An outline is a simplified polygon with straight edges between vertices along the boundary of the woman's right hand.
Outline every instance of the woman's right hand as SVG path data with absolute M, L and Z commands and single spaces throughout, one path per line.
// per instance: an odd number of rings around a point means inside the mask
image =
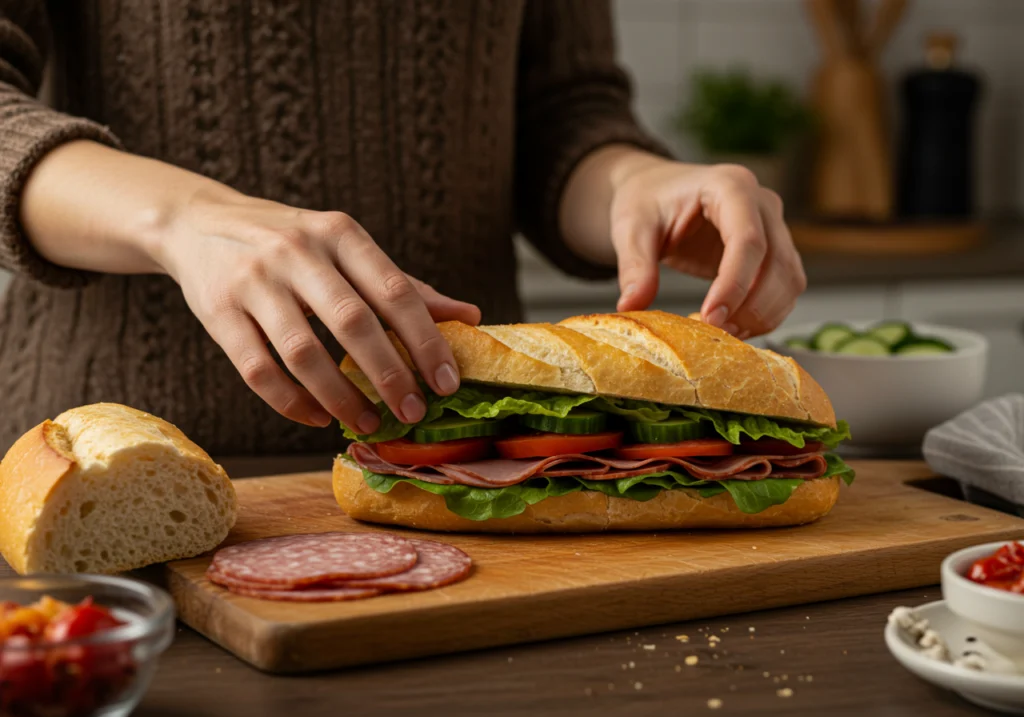
M 359 434 L 373 433 L 381 422 L 371 402 L 345 378 L 311 328 L 306 316 L 316 314 L 362 369 L 393 413 L 403 422 L 421 421 L 427 407 L 414 375 L 386 336 L 377 315 L 392 328 L 408 351 L 420 375 L 435 393 L 449 395 L 459 387 L 459 374 L 451 351 L 434 322 L 454 319 L 475 325 L 481 313 L 475 306 L 446 297 L 400 270 L 355 220 L 343 213 L 303 210 L 226 191 L 199 191 L 171 221 L 167 236 L 155 253 L 158 264 L 180 284 L 188 305 L 229 357 L 249 387 L 283 416 L 309 425 L 326 426 L 333 416 Z M 291 380 L 273 358 L 265 342 L 270 341 L 301 386 Z

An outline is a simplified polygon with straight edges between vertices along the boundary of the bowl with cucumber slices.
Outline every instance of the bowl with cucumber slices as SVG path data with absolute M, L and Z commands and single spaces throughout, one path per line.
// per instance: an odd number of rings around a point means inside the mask
M 919 453 L 922 439 L 927 430 L 969 408 L 981 399 L 985 380 L 988 347 L 986 339 L 975 332 L 923 323 L 886 320 L 881 321 L 820 322 L 789 326 L 767 337 L 767 348 L 792 357 L 820 383 L 831 399 L 836 413 L 850 423 L 853 439 L 847 444 L 847 452 L 876 455 L 906 455 Z

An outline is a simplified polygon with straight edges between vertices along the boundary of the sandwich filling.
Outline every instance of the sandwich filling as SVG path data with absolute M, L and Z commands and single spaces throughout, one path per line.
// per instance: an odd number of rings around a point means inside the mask
M 773 418 L 614 398 L 466 385 L 447 398 L 426 392 L 428 407 L 425 419 L 416 425 L 403 424 L 381 403 L 381 429 L 370 435 L 345 434 L 353 441 L 345 457 L 360 467 L 368 487 L 385 494 L 401 481 L 444 497 L 449 511 L 474 521 L 510 517 L 544 499 L 583 490 L 599 491 L 616 498 L 647 501 L 665 490 L 690 490 L 705 498 L 727 492 L 742 512 L 756 513 L 785 502 L 804 481 L 840 476 L 848 485 L 855 475 L 839 456 L 827 451 L 850 436 L 844 421 L 834 428 Z

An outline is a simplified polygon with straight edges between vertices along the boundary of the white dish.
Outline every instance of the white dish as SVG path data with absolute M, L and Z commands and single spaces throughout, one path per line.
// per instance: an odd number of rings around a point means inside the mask
M 899 356 L 860 356 L 819 352 L 788 347 L 784 343 L 788 338 L 812 336 L 822 325 L 822 321 L 789 326 L 766 337 L 765 344 L 778 353 L 793 357 L 823 388 L 830 398 L 837 417 L 847 420 L 851 427 L 852 439 L 847 445 L 849 454 L 892 454 L 918 451 L 925 432 L 976 404 L 982 396 L 987 366 L 988 343 L 982 335 L 968 331 L 915 322 L 910 322 L 914 332 L 923 336 L 935 336 L 952 344 L 956 350 L 945 354 Z M 856 330 L 865 330 L 877 321 L 853 321 L 846 323 Z
M 949 610 L 945 601 L 941 600 L 917 607 L 913 610 L 943 637 L 953 657 L 958 657 L 968 650 L 980 653 L 988 663 L 988 670 L 979 671 L 939 661 L 921 654 L 910 638 L 893 624 L 886 625 L 885 640 L 888 648 L 895 658 L 907 669 L 922 679 L 940 687 L 954 691 L 975 704 L 1009 714 L 1024 715 L 1024 674 L 1015 672 L 1013 664 L 993 651 L 976 636 L 970 626 Z
M 991 555 L 1009 542 L 1004 541 L 970 547 L 956 552 L 946 557 L 941 566 L 941 576 L 943 596 L 949 610 L 973 630 L 975 635 L 1008 658 L 1016 662 L 1019 670 L 1024 671 L 1024 595 L 981 585 L 965 577 L 972 564 L 977 560 Z

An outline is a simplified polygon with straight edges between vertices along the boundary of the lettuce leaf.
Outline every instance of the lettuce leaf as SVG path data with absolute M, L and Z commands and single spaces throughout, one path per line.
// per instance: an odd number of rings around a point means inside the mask
M 654 403 L 645 401 L 607 397 L 603 397 L 598 399 L 589 407 L 598 410 L 622 416 L 630 420 L 645 422 L 655 422 L 667 419 L 671 414 L 671 408 Z
M 847 486 L 851 485 L 855 478 L 855 471 L 843 461 L 841 457 L 833 453 L 826 453 L 825 456 L 827 467 L 826 471 L 823 477 L 840 477 Z
M 673 410 L 684 416 L 697 421 L 710 422 L 719 435 L 734 444 L 739 444 L 743 435 L 755 440 L 765 437 L 783 440 L 799 448 L 803 448 L 808 441 L 819 441 L 831 449 L 843 440 L 848 440 L 850 436 L 848 424 L 844 421 L 838 421 L 836 429 L 824 426 L 794 423 L 784 423 L 762 416 L 749 415 L 680 407 Z
M 526 508 L 546 498 L 564 495 L 582 490 L 584 486 L 573 478 L 536 478 L 517 485 L 494 489 L 477 488 L 463 485 L 440 485 L 393 475 L 380 475 L 363 469 L 364 479 L 369 487 L 380 493 L 388 493 L 398 482 L 407 482 L 421 489 L 444 497 L 448 510 L 467 519 L 480 521 L 495 518 L 506 518 L 521 514 Z
M 429 391 L 423 391 L 427 401 L 427 412 L 421 424 L 440 418 L 447 409 L 467 418 L 482 419 L 499 419 L 514 415 L 537 414 L 563 418 L 575 407 L 596 400 L 595 396 L 522 391 L 473 386 L 462 386 L 451 396 L 439 396 Z M 383 402 L 376 406 L 381 417 L 381 426 L 375 433 L 367 435 L 355 434 L 343 425 L 343 433 L 347 439 L 373 443 L 405 437 L 415 425 L 402 423 Z
M 682 472 L 670 471 L 605 481 L 574 477 L 534 478 L 517 485 L 500 488 L 477 488 L 460 485 L 440 485 L 398 476 L 377 474 L 363 469 L 364 478 L 369 487 L 380 493 L 388 493 L 398 482 L 407 482 L 421 489 L 444 497 L 447 507 L 451 512 L 471 520 L 511 517 L 522 513 L 526 508 L 546 498 L 564 495 L 581 490 L 599 491 L 611 497 L 643 501 L 653 500 L 662 490 L 695 489 L 704 499 L 727 491 L 740 509 L 746 513 L 757 513 L 787 501 L 803 479 L 783 479 L 704 481 Z M 828 469 L 823 477 L 839 476 L 849 485 L 855 474 L 836 454 L 826 454 Z
M 744 435 L 755 440 L 764 437 L 780 439 L 802 449 L 808 441 L 820 441 L 830 449 L 851 436 L 846 421 L 839 421 L 836 429 L 794 422 L 777 421 L 767 417 L 664 405 L 646 401 L 575 394 L 562 394 L 472 385 L 463 385 L 451 396 L 439 396 L 426 389 L 427 411 L 423 422 L 433 421 L 450 411 L 467 418 L 484 419 L 499 419 L 515 415 L 535 414 L 564 417 L 574 408 L 586 404 L 591 408 L 624 417 L 629 420 L 648 422 L 664 420 L 674 413 L 691 419 L 709 423 L 720 436 L 737 445 Z M 414 427 L 403 423 L 381 402 L 377 407 L 381 417 L 381 426 L 374 434 L 359 435 L 342 426 L 347 439 L 373 443 L 405 437 Z

